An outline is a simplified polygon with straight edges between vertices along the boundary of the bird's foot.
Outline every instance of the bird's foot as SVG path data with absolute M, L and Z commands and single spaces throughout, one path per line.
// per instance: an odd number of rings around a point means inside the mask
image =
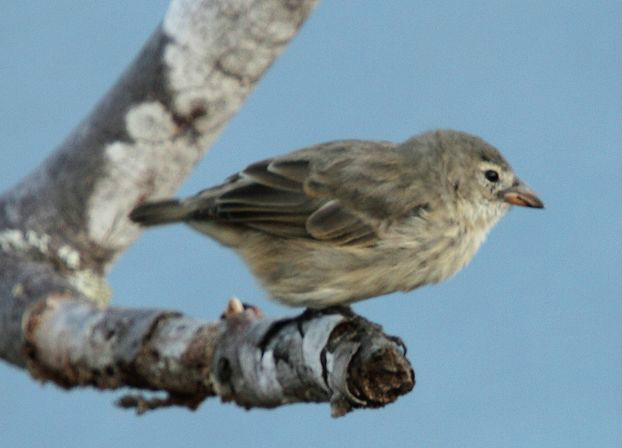
M 258 318 L 263 317 L 263 313 L 260 308 L 256 307 L 256 306 L 241 302 L 236 296 L 232 296 L 227 303 L 227 307 L 221 315 L 221 319 L 228 319 L 234 316 L 238 315 L 242 313 L 247 313 L 251 317 Z

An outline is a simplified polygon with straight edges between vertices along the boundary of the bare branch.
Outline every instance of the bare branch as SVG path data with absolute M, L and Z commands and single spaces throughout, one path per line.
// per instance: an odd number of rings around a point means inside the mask
M 130 210 L 144 199 L 171 196 L 241 104 L 265 71 L 295 35 L 317 0 L 173 0 L 161 26 L 155 31 L 141 52 L 115 85 L 82 123 L 38 170 L 1 198 L 0 217 L 0 243 L 53 260 L 71 273 L 68 277 L 85 295 L 101 301 L 106 301 L 105 288 L 82 287 L 84 278 L 101 277 L 115 257 L 136 239 L 141 230 L 126 218 Z
M 41 380 L 51 380 L 63 387 L 90 386 L 106 389 L 127 386 L 168 392 L 170 398 L 151 400 L 133 396 L 121 398 L 120 405 L 141 411 L 174 404 L 195 408 L 207 397 L 217 395 L 224 401 L 233 401 L 245 407 L 273 407 L 294 402 L 330 402 L 334 416 L 344 415 L 353 408 L 384 406 L 414 387 L 414 374 L 398 343 L 382 333 L 381 328 L 348 311 L 305 312 L 300 317 L 278 320 L 265 318 L 255 309 L 247 309 L 212 323 L 204 323 L 173 312 L 111 308 L 101 310 L 89 303 L 57 295 L 42 301 L 25 316 L 26 342 L 29 370 Z

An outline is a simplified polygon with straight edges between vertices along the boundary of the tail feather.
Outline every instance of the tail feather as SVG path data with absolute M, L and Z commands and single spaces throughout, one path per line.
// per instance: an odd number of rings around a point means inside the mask
M 149 202 L 138 206 L 130 212 L 129 217 L 132 221 L 143 226 L 149 226 L 184 221 L 188 216 L 188 211 L 186 206 L 180 201 L 175 199 L 167 200 L 153 202 Z

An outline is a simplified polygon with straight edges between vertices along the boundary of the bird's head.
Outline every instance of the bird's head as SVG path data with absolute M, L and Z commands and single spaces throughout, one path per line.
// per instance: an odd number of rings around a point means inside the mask
M 428 133 L 424 137 L 437 160 L 435 164 L 441 170 L 436 173 L 437 178 L 442 180 L 444 196 L 448 201 L 463 209 L 465 213 L 475 214 L 474 219 L 478 218 L 495 221 L 509 209 L 510 205 L 514 205 L 533 208 L 543 208 L 543 204 L 534 191 L 519 179 L 509 164 L 497 149 L 480 138 L 462 132 L 450 130 L 440 130 Z

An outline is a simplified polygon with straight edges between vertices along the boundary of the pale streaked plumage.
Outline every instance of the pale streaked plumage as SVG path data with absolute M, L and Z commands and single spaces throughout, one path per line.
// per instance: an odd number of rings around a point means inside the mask
M 540 208 L 543 204 L 515 175 L 509 165 L 497 150 L 479 138 L 457 131 L 442 130 L 426 133 L 399 144 L 353 140 L 324 143 L 251 165 L 222 184 L 182 201 L 169 200 L 140 205 L 130 215 L 133 220 L 144 225 L 183 221 L 239 253 L 274 299 L 289 305 L 317 308 L 348 303 L 400 290 L 405 291 L 450 277 L 470 261 L 489 231 L 513 204 Z

